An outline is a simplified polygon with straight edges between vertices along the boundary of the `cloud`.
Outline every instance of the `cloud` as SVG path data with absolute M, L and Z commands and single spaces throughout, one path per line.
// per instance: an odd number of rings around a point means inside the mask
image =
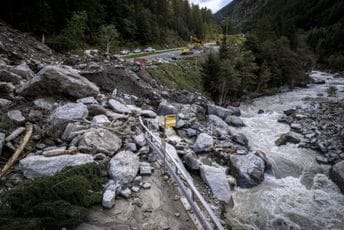
M 200 5 L 202 7 L 208 7 L 206 8 L 211 9 L 213 13 L 217 12 L 219 10 L 223 7 L 227 5 L 232 0 L 189 0 L 191 3 Z

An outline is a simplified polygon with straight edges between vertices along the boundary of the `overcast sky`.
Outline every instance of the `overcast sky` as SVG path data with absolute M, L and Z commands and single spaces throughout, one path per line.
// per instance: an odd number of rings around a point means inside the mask
M 223 7 L 227 5 L 228 3 L 232 1 L 233 0 L 188 0 L 191 2 L 195 4 L 197 4 L 201 6 L 202 7 L 206 7 L 212 10 L 213 13 L 215 13 Z

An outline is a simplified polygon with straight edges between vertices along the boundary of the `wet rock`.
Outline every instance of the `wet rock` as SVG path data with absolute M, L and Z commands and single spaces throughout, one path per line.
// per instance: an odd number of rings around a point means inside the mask
M 5 143 L 5 134 L 1 132 L 0 133 L 0 155 L 2 152 L 2 150 Z
M 7 135 L 6 142 L 10 142 L 14 140 L 25 131 L 25 128 L 24 127 L 20 127 L 18 128 L 13 131 L 12 132 L 8 137 Z
M 209 124 L 212 124 L 216 126 L 217 127 L 224 129 L 229 129 L 229 125 L 223 120 L 219 117 L 215 115 L 210 115 L 209 114 L 208 119 Z
M 126 143 L 126 146 L 127 150 L 134 152 L 136 152 L 137 151 L 137 147 L 135 143 Z
M 111 156 L 115 154 L 121 147 L 122 143 L 121 139 L 115 134 L 108 130 L 100 128 L 96 129 L 91 129 L 91 130 L 84 133 L 81 138 L 78 145 L 78 149 L 83 152 L 92 154 L 99 153 L 103 153 L 109 156 Z
M 10 120 L 16 124 L 20 124 L 24 123 L 26 119 L 25 118 L 22 114 L 20 110 L 12 110 L 7 112 L 7 115 Z
M 146 145 L 147 143 L 146 138 L 145 140 L 145 136 L 142 132 L 141 134 L 134 136 L 134 140 L 137 145 L 141 147 Z
M 98 104 L 97 99 L 96 101 L 94 97 L 85 97 L 87 98 L 82 98 L 77 100 L 77 103 L 81 103 L 86 105 L 93 104 Z
M 302 128 L 301 124 L 296 123 L 292 123 L 290 126 L 292 131 L 299 133 L 301 133 L 302 129 Z
M 292 118 L 284 115 L 282 116 L 278 119 L 278 122 L 282 123 L 289 124 L 292 122 Z
M 199 134 L 193 146 L 192 145 L 193 150 L 197 153 L 202 152 L 209 152 L 213 150 L 214 148 L 214 142 L 213 138 L 209 135 L 205 133 L 200 133 L 202 134 Z
M 23 78 L 24 78 L 28 79 L 33 77 L 34 75 L 33 71 L 30 68 L 27 64 L 27 63 L 24 62 L 20 64 L 11 69 L 12 72 L 22 77 Z
M 275 142 L 276 145 L 279 146 L 284 145 L 288 143 L 291 143 L 296 144 L 300 143 L 300 139 L 296 137 L 290 133 L 285 133 L 287 134 L 282 134 Z
M 141 116 L 145 117 L 146 118 L 155 118 L 157 115 L 154 111 L 150 110 L 144 110 L 142 111 L 141 112 Z
M 109 107 L 115 111 L 115 112 L 123 114 L 127 114 L 131 112 L 130 111 L 128 107 L 120 102 L 114 99 L 110 99 L 108 103 Z
M 341 190 L 343 194 L 344 192 L 344 160 L 335 164 L 330 170 L 330 177 L 337 185 Z
M 247 148 L 248 146 L 248 141 L 247 137 L 243 134 L 239 133 L 241 134 L 234 135 L 232 136 L 232 140 L 236 143 L 243 146 Z
M 92 122 L 93 124 L 100 125 L 107 125 L 111 123 L 108 118 L 108 117 L 102 114 L 101 115 L 97 115 L 93 117 Z
M 19 94 L 26 97 L 38 97 L 42 95 L 48 95 L 56 97 L 58 95 L 64 97 L 82 98 L 90 96 L 95 96 L 99 93 L 99 89 L 96 85 L 80 75 L 77 71 L 69 67 L 65 66 L 56 66 L 48 65 L 43 68 L 38 74 L 37 76 L 31 79 L 20 88 L 17 92 Z
M 237 107 L 231 106 L 227 106 L 227 109 L 230 109 L 232 111 L 232 115 L 237 116 L 241 116 L 241 112 L 239 108 Z
M 59 107 L 55 109 L 55 111 L 51 114 L 50 119 L 51 123 L 55 125 L 62 125 L 66 124 L 70 121 L 81 120 L 85 119 L 88 115 L 88 111 L 86 106 L 84 104 L 78 103 L 69 103 L 67 104 Z
M 183 157 L 183 162 L 184 160 L 185 164 L 189 169 L 194 170 L 199 170 L 202 163 L 198 160 L 197 155 L 191 152 L 187 154 Z
M 77 154 L 73 155 L 64 155 L 52 157 L 37 156 L 33 156 L 27 157 L 23 159 L 19 162 L 19 167 L 22 171 L 25 177 L 31 179 L 38 178 L 44 176 L 50 176 L 54 175 L 62 170 L 67 167 L 81 165 L 94 162 L 93 157 L 87 154 Z
M 164 100 L 159 104 L 157 112 L 160 115 L 166 115 L 177 114 L 178 112 L 177 108 L 176 108 L 172 105 L 167 102 L 168 101 Z
M 139 170 L 139 157 L 133 153 L 129 151 L 121 151 L 112 158 L 109 164 L 108 171 L 110 178 L 115 179 L 113 180 L 117 181 L 122 184 L 127 184 L 132 182 L 136 176 Z
M 94 160 L 97 161 L 102 161 L 106 159 L 108 157 L 106 155 L 102 153 L 97 153 L 99 154 L 94 155 Z
M 139 167 L 140 175 L 145 176 L 147 176 L 152 175 L 153 169 L 153 168 L 150 163 L 146 162 L 140 162 Z
M 22 79 L 23 78 L 18 75 L 7 70 L 3 69 L 1 70 L 0 71 L 0 82 L 10 82 L 14 84 L 19 84 Z
M 327 158 L 322 156 L 318 156 L 317 155 L 316 160 L 319 164 L 328 164 L 329 163 Z
M 231 192 L 228 181 L 226 177 L 226 174 L 224 169 L 220 168 L 218 168 L 206 165 L 202 165 L 200 168 L 200 171 L 202 179 L 206 182 L 211 189 L 212 192 L 217 199 L 226 203 L 230 203 L 232 199 Z
M 271 161 L 269 160 L 267 156 L 263 151 L 259 150 L 258 149 L 255 153 L 255 155 L 259 157 L 264 161 L 265 165 L 265 169 L 270 170 L 272 167 Z
M 264 110 L 263 109 L 259 109 L 258 112 L 258 114 L 263 114 L 264 112 Z
M 208 105 L 208 114 L 211 115 L 215 115 L 219 117 L 224 120 L 230 115 L 234 115 L 234 113 L 231 109 L 227 109 L 219 106 L 213 105 L 209 104 L 211 105 Z
M 225 121 L 228 124 L 235 127 L 244 127 L 245 125 L 241 118 L 234 116 L 228 116 Z
M 289 116 L 294 114 L 296 111 L 295 109 L 289 109 L 284 111 L 283 111 L 285 115 Z
M 13 97 L 13 94 L 15 90 L 15 86 L 12 83 L 0 82 L 0 97 L 7 99 L 9 99 Z
M 252 154 L 248 154 L 246 155 L 232 155 L 230 156 L 231 170 L 231 174 L 235 176 L 236 179 L 239 186 L 245 188 L 250 188 L 255 186 L 262 182 L 264 179 L 265 164 L 263 160 L 259 157 Z

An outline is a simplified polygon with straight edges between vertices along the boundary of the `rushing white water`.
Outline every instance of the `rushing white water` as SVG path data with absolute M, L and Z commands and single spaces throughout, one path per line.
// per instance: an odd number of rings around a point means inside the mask
M 281 134 L 291 131 L 288 125 L 276 122 L 284 110 L 297 107 L 311 106 L 303 99 L 327 97 L 327 90 L 330 85 L 335 85 L 337 89 L 337 97 L 333 100 L 344 100 L 344 78 L 335 78 L 331 75 L 319 72 L 312 72 L 311 77 L 326 80 L 326 84 L 320 85 L 311 85 L 307 88 L 298 89 L 273 96 L 259 98 L 250 103 L 241 106 L 242 118 L 247 126 L 242 128 L 233 128 L 232 133 L 243 133 L 248 139 L 251 150 L 263 150 L 273 162 L 273 175 L 265 175 L 265 180 L 257 187 L 249 189 L 242 189 L 238 188 L 233 192 L 234 208 L 227 208 L 226 218 L 235 229 L 344 229 L 344 197 L 333 182 L 325 175 L 328 170 L 316 163 L 315 158 L 317 154 L 311 150 L 299 148 L 294 143 L 279 147 L 275 145 L 275 141 Z M 262 114 L 256 113 L 260 108 L 266 112 Z

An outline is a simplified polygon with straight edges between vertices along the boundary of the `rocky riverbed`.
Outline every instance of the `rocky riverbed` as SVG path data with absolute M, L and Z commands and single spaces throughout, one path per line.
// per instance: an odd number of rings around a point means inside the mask
M 342 189 L 343 184 L 343 78 L 318 72 L 312 74 L 316 84 L 300 89 L 270 97 L 258 98 L 252 103 L 236 107 L 219 107 L 199 94 L 194 92 L 170 90 L 152 79 L 146 70 L 110 55 L 105 55 L 97 51 L 88 51 L 81 55 L 58 55 L 34 39 L 0 24 L 0 52 L 0 150 L 2 166 L 8 161 L 21 144 L 29 126 L 33 125 L 33 133 L 23 152 L 12 167 L 1 178 L 1 192 L 15 190 L 25 183 L 53 176 L 68 168 L 91 163 L 106 165 L 106 181 L 102 188 L 102 201 L 78 222 L 80 229 L 102 229 L 115 225 L 122 229 L 136 228 L 143 229 L 195 229 L 190 209 L 181 204 L 182 197 L 174 183 L 164 172 L 157 157 L 148 144 L 138 122 L 138 117 L 142 117 L 150 130 L 159 137 L 163 131 L 163 115 L 177 114 L 178 120 L 176 127 L 165 130 L 167 147 L 176 160 L 190 177 L 226 228 L 278 228 L 282 226 L 301 228 L 307 226 L 325 228 L 336 228 L 343 225 L 342 218 L 344 199 L 336 184 Z M 326 93 L 330 84 L 338 86 L 336 97 L 328 97 Z

